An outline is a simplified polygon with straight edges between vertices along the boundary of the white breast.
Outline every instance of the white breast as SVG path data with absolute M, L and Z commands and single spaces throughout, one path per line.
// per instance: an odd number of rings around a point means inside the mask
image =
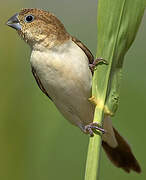
M 91 95 L 92 74 L 91 74 L 88 63 L 88 59 L 84 52 L 72 41 L 70 40 L 62 45 L 51 49 L 45 49 L 45 51 L 39 51 L 33 50 L 31 56 L 31 61 L 30 59 L 32 65 L 35 69 L 44 87 L 55 104 L 60 111 L 64 116 L 67 119 L 72 123 L 80 127 L 81 128 L 93 120 L 93 113 L 94 109 L 88 99 Z

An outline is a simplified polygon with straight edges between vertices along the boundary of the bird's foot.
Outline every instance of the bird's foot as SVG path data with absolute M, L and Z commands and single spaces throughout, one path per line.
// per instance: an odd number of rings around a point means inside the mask
M 101 126 L 102 125 L 100 125 L 96 122 L 92 122 L 94 123 L 91 123 L 85 126 L 84 131 L 85 133 L 90 135 L 90 137 L 93 137 L 95 132 L 96 133 L 98 132 L 95 130 L 97 130 L 103 133 L 104 135 L 105 131 Z
M 97 65 L 102 64 L 108 65 L 108 62 L 104 59 L 102 58 L 98 58 L 94 60 L 92 64 L 89 64 L 89 67 L 92 72 L 93 73 Z

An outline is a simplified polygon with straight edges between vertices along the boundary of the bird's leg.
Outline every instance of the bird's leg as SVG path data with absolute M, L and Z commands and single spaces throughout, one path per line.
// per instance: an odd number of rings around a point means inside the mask
M 97 123 L 97 122 L 93 122 L 89 124 L 84 127 L 84 131 L 85 133 L 90 135 L 90 137 L 93 137 L 94 136 L 94 132 L 96 132 L 96 130 L 101 131 L 99 132 L 105 133 L 105 130 L 101 127 L 102 126 Z
M 93 73 L 97 65 L 102 64 L 108 65 L 108 62 L 104 59 L 102 58 L 98 58 L 94 60 L 92 64 L 89 64 L 89 67 L 92 72 Z

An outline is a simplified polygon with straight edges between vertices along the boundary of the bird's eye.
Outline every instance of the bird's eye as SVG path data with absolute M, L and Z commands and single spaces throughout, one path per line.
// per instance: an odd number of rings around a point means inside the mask
M 25 18 L 25 22 L 29 23 L 33 21 L 34 20 L 34 16 L 32 15 L 27 15 Z

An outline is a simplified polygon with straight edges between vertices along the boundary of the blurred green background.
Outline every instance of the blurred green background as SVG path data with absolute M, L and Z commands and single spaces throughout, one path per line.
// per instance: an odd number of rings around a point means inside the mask
M 82 134 L 79 129 L 69 124 L 56 109 L 52 102 L 50 102 L 46 96 L 41 93 L 32 75 L 29 62 L 30 52 L 30 48 L 20 39 L 15 31 L 5 25 L 6 21 L 23 7 L 46 7 L 45 9 L 57 15 L 71 34 L 77 37 L 87 45 L 95 55 L 96 51 L 97 27 L 96 19 L 97 11 L 97 4 L 96 0 L 88 1 L 90 0 L 48 0 L 27 0 L 23 1 L 17 0 L 7 0 L 1 1 L 0 12 L 0 80 L 1 84 L 0 89 L 1 94 L 0 113 L 0 180 L 65 180 L 83 180 L 88 142 L 88 136 Z M 114 126 L 120 130 L 121 134 L 125 136 L 131 145 L 136 156 L 142 166 L 143 172 L 139 175 L 133 173 L 127 174 L 120 169 L 114 167 L 105 156 L 104 152 L 102 152 L 100 175 L 100 179 L 105 180 L 113 179 L 126 180 L 134 180 L 138 179 L 142 180 L 146 179 L 146 139 L 146 131 L 145 127 L 146 113 L 146 70 L 146 13 L 135 41 L 125 58 L 122 84 L 121 85 L 121 97 L 119 110 L 113 120 Z

